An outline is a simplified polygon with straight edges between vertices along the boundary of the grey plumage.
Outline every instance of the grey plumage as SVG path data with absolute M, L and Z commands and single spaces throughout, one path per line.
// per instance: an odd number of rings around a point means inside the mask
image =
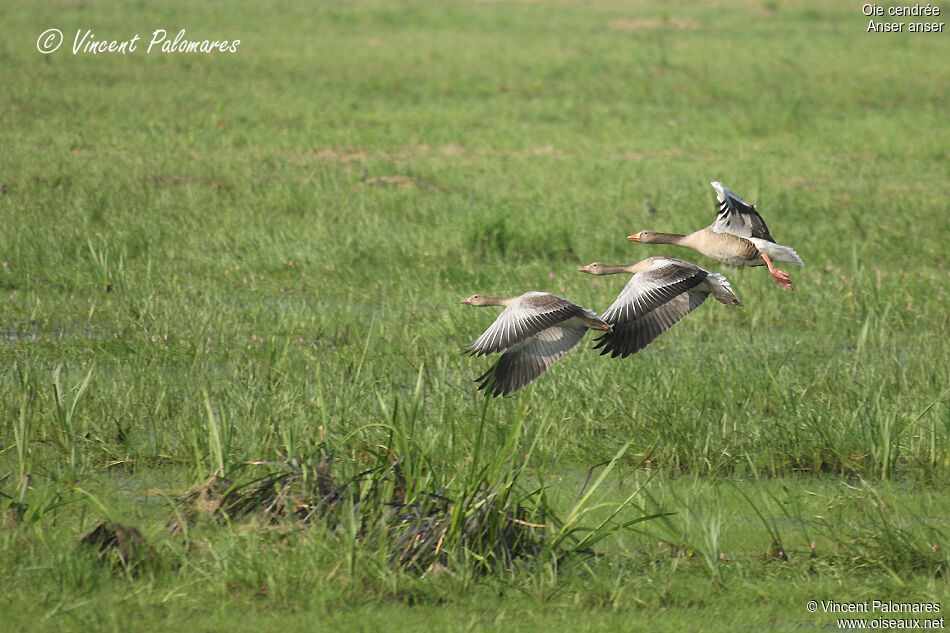
M 477 295 L 464 299 L 463 303 L 480 306 L 497 305 L 506 307 L 492 325 L 466 349 L 470 354 L 478 356 L 498 351 L 506 350 L 493 366 L 477 378 L 478 388 L 493 396 L 505 395 L 515 392 L 534 381 L 569 351 L 576 346 L 589 328 L 610 332 L 610 327 L 589 310 L 559 296 L 544 292 L 532 291 L 518 297 L 509 298 Z
M 728 233 L 745 238 L 751 237 L 765 240 L 775 243 L 766 224 L 754 205 L 750 205 L 719 182 L 711 182 L 712 186 L 716 190 L 720 208 L 715 221 L 712 225 L 713 231 L 717 233 Z
M 699 306 L 712 293 L 719 301 L 732 305 L 741 305 L 725 278 L 686 261 L 670 257 L 655 256 L 627 266 L 611 266 L 595 263 L 579 268 L 583 272 L 597 275 L 628 273 L 633 275 L 613 303 L 600 317 L 611 326 L 612 331 L 596 339 L 595 349 L 599 349 L 602 355 L 624 358 L 641 350 Z
M 537 379 L 552 365 L 580 342 L 586 332 L 586 328 L 551 327 L 515 344 L 502 355 L 497 362 L 476 380 L 479 384 L 478 390 L 484 390 L 494 396 L 505 395 L 515 392 Z
M 632 317 L 621 323 L 612 323 L 613 333 L 604 335 L 595 340 L 595 349 L 600 349 L 602 355 L 610 354 L 612 358 L 620 357 L 624 358 L 643 349 L 679 321 L 702 304 L 708 296 L 707 292 L 690 290 L 679 294 L 664 304 L 650 311 Z

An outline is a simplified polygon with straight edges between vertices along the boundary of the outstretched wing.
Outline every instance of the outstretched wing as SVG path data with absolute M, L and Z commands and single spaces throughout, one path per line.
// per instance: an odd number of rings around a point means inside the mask
M 717 233 L 727 233 L 746 238 L 752 237 L 774 242 L 768 228 L 760 214 L 756 211 L 755 206 L 747 203 L 719 182 L 711 182 L 712 186 L 716 190 L 720 208 L 717 218 L 712 225 L 713 231 Z
M 479 384 L 478 388 L 493 396 L 505 395 L 517 391 L 538 378 L 552 365 L 580 342 L 587 328 L 551 327 L 531 336 L 508 349 L 490 369 L 476 379 Z
M 612 325 L 613 331 L 598 338 L 594 349 L 600 349 L 602 355 L 610 354 L 614 358 L 618 357 L 625 358 L 647 346 L 668 329 L 702 304 L 709 293 L 693 289 L 681 293 L 659 307 L 619 324 Z
M 530 292 L 523 295 L 506 307 L 491 326 L 469 346 L 468 351 L 474 355 L 482 355 L 506 349 L 568 319 L 585 313 L 585 309 L 570 301 L 546 292 Z
M 679 259 L 662 257 L 655 257 L 653 262 L 647 269 L 633 275 L 610 307 L 601 315 L 601 319 L 613 327 L 638 318 L 661 306 L 686 291 L 694 288 L 705 280 L 708 274 L 704 269 Z

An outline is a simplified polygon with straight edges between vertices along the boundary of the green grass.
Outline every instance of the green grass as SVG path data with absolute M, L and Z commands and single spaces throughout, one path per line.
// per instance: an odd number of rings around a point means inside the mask
M 662 3 L 328 2 L 306 7 L 224 3 L 135 6 L 96 0 L 78 6 L 19 3 L 0 14 L 0 368 L 0 582 L 10 630 L 300 629 L 679 630 L 700 619 L 714 629 L 831 627 L 833 616 L 804 610 L 808 599 L 947 601 L 950 503 L 950 261 L 946 254 L 950 187 L 947 34 L 869 34 L 859 6 L 738 1 L 707 7 Z M 718 269 L 691 252 L 627 243 L 624 236 L 641 229 L 682 232 L 708 225 L 716 209 L 711 180 L 720 180 L 761 210 L 778 242 L 794 246 L 808 267 L 790 270 L 796 290 L 784 293 L 760 270 L 724 271 L 746 307 L 703 306 L 641 353 L 622 361 L 600 357 L 584 343 L 534 384 L 510 398 L 485 400 L 472 382 L 491 362 L 458 354 L 494 319 L 495 311 L 458 305 L 469 294 L 549 290 L 602 311 L 626 281 L 578 274 L 578 263 L 625 263 L 666 252 Z M 394 566 L 387 544 L 346 521 L 295 527 L 203 518 L 184 535 L 167 532 L 175 498 L 217 472 L 241 486 L 276 469 L 245 462 L 303 459 L 331 449 L 333 468 L 350 476 L 402 455 L 420 498 L 441 488 L 456 501 L 454 521 L 471 516 L 493 483 L 546 516 L 544 555 L 486 570 L 455 526 L 457 553 L 444 574 Z M 242 39 L 234 55 L 71 55 L 72 36 L 87 27 L 106 40 L 185 28 L 194 39 Z M 77 538 L 102 518 L 137 527 L 155 550 L 146 566 L 104 564 Z M 35 51 L 36 36 L 51 26 L 64 30 L 64 48 L 46 57 Z M 620 455 L 591 497 L 573 506 L 590 470 Z M 558 532 L 598 526 L 594 557 L 565 552 L 584 545 L 584 532 Z

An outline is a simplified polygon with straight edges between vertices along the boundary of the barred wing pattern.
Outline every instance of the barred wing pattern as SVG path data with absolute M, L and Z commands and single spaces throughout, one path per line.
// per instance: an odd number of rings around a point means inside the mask
M 492 325 L 468 347 L 469 354 L 482 355 L 504 350 L 568 319 L 588 312 L 580 306 L 558 296 L 542 292 L 529 292 L 522 296 L 505 308 Z
M 705 301 L 708 291 L 693 290 L 707 279 L 708 272 L 685 261 L 672 258 L 657 258 L 649 269 L 634 274 L 614 302 L 600 318 L 612 326 L 613 332 L 597 338 L 595 349 L 600 349 L 602 355 L 608 354 L 624 358 L 642 349 Z
M 600 349 L 602 355 L 610 354 L 612 358 L 620 357 L 624 358 L 639 351 L 651 343 L 668 329 L 702 304 L 708 296 L 706 292 L 690 290 L 678 295 L 668 302 L 647 313 L 635 317 L 623 323 L 613 325 L 613 333 L 604 335 L 596 339 L 595 349 Z
M 763 239 L 770 242 L 775 242 L 771 235 L 765 222 L 754 206 L 747 203 L 719 182 L 711 182 L 716 191 L 720 207 L 716 220 L 712 225 L 713 231 L 717 233 L 729 233 L 739 237 Z
M 633 275 L 611 306 L 601 315 L 601 319 L 611 325 L 623 323 L 655 309 L 682 293 L 700 284 L 707 277 L 707 272 L 700 268 L 672 258 L 657 258 L 651 267 Z
M 586 328 L 550 327 L 512 346 L 490 369 L 476 379 L 479 384 L 478 388 L 493 396 L 502 396 L 517 391 L 537 379 L 552 365 L 580 342 L 587 330 Z

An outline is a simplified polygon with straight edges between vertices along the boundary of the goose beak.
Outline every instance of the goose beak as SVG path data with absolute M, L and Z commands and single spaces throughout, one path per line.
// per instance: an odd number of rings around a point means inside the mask
M 578 269 L 579 272 L 589 272 L 589 266 L 591 265 L 585 265 L 583 266 L 579 266 Z
M 640 240 L 640 232 L 631 235 L 627 237 L 628 242 L 629 241 L 634 241 L 639 242 Z

